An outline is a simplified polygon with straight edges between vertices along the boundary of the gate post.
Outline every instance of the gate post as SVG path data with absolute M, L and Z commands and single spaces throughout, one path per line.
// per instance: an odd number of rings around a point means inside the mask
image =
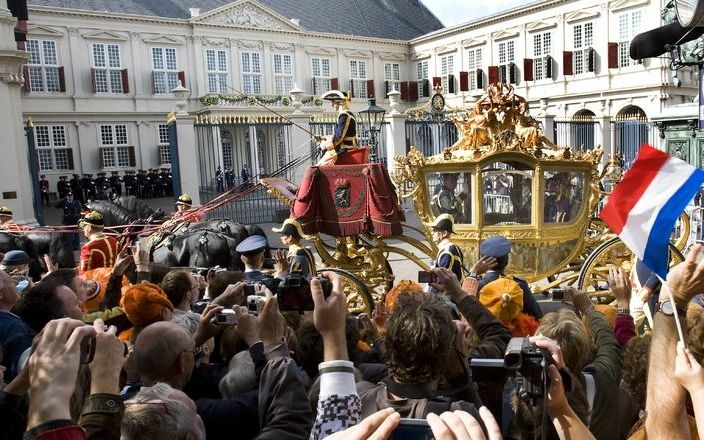
M 308 155 L 310 151 L 311 135 L 297 126 L 306 127 L 310 130 L 310 119 L 309 115 L 301 113 L 296 115 L 295 111 L 289 118 L 293 124 L 290 127 L 290 131 L 291 147 L 288 160 L 290 161 L 299 157 Z M 302 181 L 306 169 L 309 164 L 305 163 L 295 168 L 292 173 L 293 183 L 298 184 Z M 312 163 L 316 162 L 316 158 L 312 158 Z
M 23 73 L 23 66 L 29 57 L 27 52 L 17 50 L 17 46 L 14 36 L 17 20 L 11 14 L 7 7 L 7 2 L 0 0 L 0 104 L 0 139 L 2 139 L 2 161 L 0 161 L 0 204 L 7 206 L 13 211 L 15 221 L 23 223 L 36 223 L 36 215 L 33 204 L 32 182 L 40 177 L 36 174 L 30 175 L 27 168 L 28 145 L 24 138 L 21 91 L 26 79 Z
M 386 149 L 387 167 L 390 173 L 394 170 L 396 165 L 394 159 L 396 155 L 406 155 L 406 131 L 405 124 L 406 116 L 399 112 L 399 104 L 400 92 L 396 91 L 392 91 L 388 93 L 390 103 L 391 111 L 385 115 L 388 122 L 386 125 Z
M 179 115 L 178 113 L 174 118 L 176 129 L 176 147 L 178 160 L 175 164 L 172 158 L 172 173 L 174 181 L 178 181 L 180 186 L 180 192 L 187 193 L 191 196 L 194 204 L 198 206 L 201 202 L 200 197 L 199 184 L 200 180 L 194 123 L 196 118 L 187 114 Z M 178 187 L 174 182 L 174 198 L 181 195 L 176 192 Z
M 546 137 L 555 144 L 557 141 L 555 119 L 555 115 L 544 114 L 541 119 L 542 119 L 543 132 Z
M 603 148 L 604 153 L 602 157 L 602 162 L 607 161 L 613 151 L 612 140 L 612 122 L 610 116 L 602 116 L 599 123 L 601 127 L 601 144 Z

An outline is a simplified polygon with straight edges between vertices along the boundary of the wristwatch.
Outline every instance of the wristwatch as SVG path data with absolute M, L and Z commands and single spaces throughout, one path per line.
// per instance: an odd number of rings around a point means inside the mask
M 677 308 L 675 304 L 670 300 L 666 300 L 658 303 L 656 309 L 656 313 L 659 311 L 668 316 L 673 316 L 676 310 L 679 315 L 685 315 L 686 312 Z

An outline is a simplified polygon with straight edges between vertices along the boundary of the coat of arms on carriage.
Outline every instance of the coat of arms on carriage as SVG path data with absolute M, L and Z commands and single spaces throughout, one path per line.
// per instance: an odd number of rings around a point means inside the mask
M 334 180 L 335 186 L 335 196 L 334 198 L 336 207 L 346 208 L 350 206 L 351 202 L 351 186 L 349 180 L 343 178 L 339 178 Z

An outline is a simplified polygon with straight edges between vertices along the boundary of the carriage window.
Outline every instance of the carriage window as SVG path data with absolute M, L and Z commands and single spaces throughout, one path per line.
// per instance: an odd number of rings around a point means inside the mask
M 496 162 L 486 165 L 482 170 L 482 180 L 484 193 L 483 197 L 484 209 L 484 225 L 519 224 L 531 224 L 532 182 L 534 171 L 530 166 L 519 162 Z
M 463 224 L 471 223 L 471 200 L 470 191 L 471 173 L 464 173 L 449 172 L 445 173 L 429 173 L 426 178 L 430 197 L 430 203 L 432 214 L 435 216 L 445 213 L 453 214 L 456 223 Z
M 581 172 L 557 171 L 544 171 L 544 195 L 543 208 L 544 214 L 543 219 L 544 223 L 567 223 L 576 219 L 582 206 L 584 198 L 585 180 L 585 175 Z

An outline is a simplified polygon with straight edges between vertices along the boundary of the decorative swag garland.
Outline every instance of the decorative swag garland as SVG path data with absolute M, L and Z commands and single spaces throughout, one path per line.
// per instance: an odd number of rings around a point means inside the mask
M 220 94 L 212 94 L 204 96 L 200 100 L 204 106 L 210 106 L 217 105 L 221 103 L 239 104 L 245 102 L 251 105 L 255 105 L 258 103 L 267 105 L 280 104 L 287 107 L 292 104 L 291 98 L 287 96 L 282 96 L 266 97 L 257 95 L 253 96 L 242 95 L 236 96 L 228 96 Z M 323 105 L 323 99 L 312 96 L 301 99 L 302 105 L 312 104 L 315 106 L 319 107 Z

